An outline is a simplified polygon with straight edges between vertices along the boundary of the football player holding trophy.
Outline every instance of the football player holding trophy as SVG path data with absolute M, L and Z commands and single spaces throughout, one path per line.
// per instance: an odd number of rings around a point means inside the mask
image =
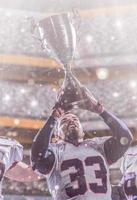
M 42 129 L 38 133 L 33 141 L 31 153 L 31 158 L 33 170 L 37 171 L 42 174 L 47 178 L 48 186 L 54 200 L 111 200 L 111 187 L 109 177 L 109 165 L 115 162 L 122 156 L 129 146 L 132 139 L 131 133 L 127 127 L 122 121 L 112 114 L 105 110 L 104 106 L 98 102 L 88 89 L 81 84 L 73 74 L 71 70 L 71 62 L 73 58 L 76 46 L 76 31 L 73 22 L 73 16 L 69 13 L 62 13 L 64 14 L 50 16 L 40 21 L 37 25 L 43 45 L 47 51 L 51 53 L 51 54 L 63 68 L 65 73 L 65 77 L 64 82 L 57 96 L 56 103 L 52 110 L 50 115 Z M 99 139 L 99 138 L 85 140 L 84 138 L 85 134 L 78 117 L 70 112 L 74 105 L 77 105 L 77 108 L 85 109 L 98 114 L 109 127 L 112 133 L 112 136 Z M 58 142 L 52 144 L 51 139 L 53 132 L 56 132 L 59 138 Z

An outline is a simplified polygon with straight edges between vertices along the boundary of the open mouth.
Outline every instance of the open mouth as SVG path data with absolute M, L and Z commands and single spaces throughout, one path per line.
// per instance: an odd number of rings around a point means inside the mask
M 73 125 L 69 125 L 68 128 L 70 130 L 76 129 L 77 128 L 76 124 L 71 124 Z
M 70 124 L 69 127 L 76 127 L 76 125 L 74 124 Z
M 67 126 L 72 127 L 77 127 L 79 125 L 77 123 L 71 122 L 67 124 L 69 125 Z

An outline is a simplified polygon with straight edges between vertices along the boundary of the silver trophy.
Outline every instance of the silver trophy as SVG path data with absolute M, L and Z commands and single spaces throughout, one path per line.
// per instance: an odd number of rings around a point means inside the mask
M 57 104 L 58 104 L 64 108 L 65 110 L 69 110 L 71 108 L 75 105 L 84 101 L 85 95 L 85 88 L 77 79 L 72 73 L 71 69 L 70 64 L 73 58 L 76 46 L 76 39 L 77 31 L 76 22 L 74 14 L 70 13 L 62 13 L 64 14 L 50 16 L 38 22 L 36 26 L 38 30 L 40 35 L 40 39 L 42 43 L 44 50 L 48 52 L 56 61 L 62 65 L 65 73 L 65 76 L 63 84 L 57 96 Z
M 59 15 L 54 15 L 46 18 L 42 20 L 38 23 L 38 27 L 40 35 L 41 40 L 43 44 L 43 48 L 49 52 L 53 58 L 57 60 L 57 62 L 63 65 L 64 67 L 72 60 L 76 46 L 76 32 L 72 22 L 73 19 L 71 14 L 70 13 L 67 13 Z

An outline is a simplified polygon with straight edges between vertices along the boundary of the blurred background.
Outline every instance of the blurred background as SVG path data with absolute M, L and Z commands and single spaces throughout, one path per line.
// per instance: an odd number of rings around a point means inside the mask
M 33 138 L 49 116 L 50 110 L 55 103 L 56 95 L 63 82 L 64 74 L 62 67 L 45 51 L 42 48 L 41 42 L 33 36 L 32 31 L 33 28 L 32 21 L 36 22 L 52 14 L 77 10 L 79 14 L 79 26 L 77 42 L 77 47 L 72 66 L 72 71 L 81 82 L 99 99 L 103 102 L 106 108 L 114 113 L 126 122 L 134 135 L 134 144 L 136 144 L 137 134 L 137 0 L 48 0 L 0 0 L 0 97 L 0 135 L 3 135 L 15 138 L 24 145 L 24 162 L 29 163 L 30 150 Z M 5 178 L 3 185 L 3 193 L 8 194 L 5 199 L 35 200 L 50 198 L 45 179 L 31 183 L 19 183 Z M 92 114 L 86 111 L 76 110 L 76 112 L 80 118 L 87 137 L 91 137 L 111 135 L 108 129 L 97 115 Z M 121 176 L 119 168 L 120 161 L 110 168 L 112 184 L 117 184 Z

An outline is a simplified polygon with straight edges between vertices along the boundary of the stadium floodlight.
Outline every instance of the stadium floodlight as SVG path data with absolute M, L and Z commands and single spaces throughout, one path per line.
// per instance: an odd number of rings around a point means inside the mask
M 96 71 L 97 78 L 103 80 L 107 79 L 109 75 L 109 72 L 107 68 L 98 68 Z

